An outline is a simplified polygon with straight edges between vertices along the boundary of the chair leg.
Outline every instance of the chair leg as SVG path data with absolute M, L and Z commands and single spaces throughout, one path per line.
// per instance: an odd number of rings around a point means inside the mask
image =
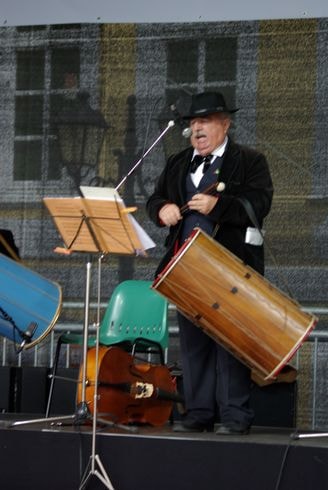
M 50 413 L 51 406 L 54 388 L 55 381 L 57 373 L 59 359 L 62 342 L 62 340 L 61 336 L 60 336 L 57 342 L 56 350 L 54 360 L 53 369 L 52 367 L 51 381 L 49 391 L 45 416 L 48 418 Z

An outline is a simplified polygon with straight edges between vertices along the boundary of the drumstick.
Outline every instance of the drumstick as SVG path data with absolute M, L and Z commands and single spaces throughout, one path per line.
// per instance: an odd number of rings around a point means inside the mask
M 224 182 L 218 182 L 220 183 L 215 182 L 217 183 L 212 184 L 208 187 L 204 189 L 204 190 L 199 193 L 209 195 L 213 195 L 217 192 L 223 192 L 225 188 L 225 186 Z M 189 208 L 188 204 L 184 204 L 180 209 L 180 213 L 182 214 L 188 210 Z

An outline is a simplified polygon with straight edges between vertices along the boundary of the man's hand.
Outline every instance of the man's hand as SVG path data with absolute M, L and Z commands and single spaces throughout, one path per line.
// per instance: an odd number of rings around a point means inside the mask
M 159 217 L 163 224 L 167 226 L 173 226 L 177 224 L 180 219 L 181 221 L 182 217 L 179 208 L 176 204 L 172 203 L 167 203 L 169 204 L 165 204 L 160 210 L 159 213 Z
M 187 203 L 190 210 L 197 211 L 202 214 L 204 215 L 208 215 L 212 210 L 216 204 L 218 200 L 218 197 L 206 194 L 198 193 L 200 194 L 195 194 L 191 200 Z

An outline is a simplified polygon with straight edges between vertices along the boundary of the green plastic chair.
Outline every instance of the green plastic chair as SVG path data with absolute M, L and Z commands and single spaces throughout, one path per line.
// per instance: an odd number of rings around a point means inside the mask
M 151 289 L 152 281 L 132 280 L 128 280 L 121 283 L 115 288 L 101 323 L 99 334 L 100 334 L 100 344 L 107 346 L 121 343 L 134 351 L 139 347 L 153 350 L 156 346 L 160 353 L 162 363 L 164 363 L 165 353 L 168 347 L 168 304 L 167 300 Z
M 110 346 L 119 344 L 123 348 L 135 355 L 137 351 L 149 354 L 159 354 L 160 362 L 164 365 L 168 346 L 168 301 L 151 288 L 152 281 L 138 280 L 125 280 L 114 289 L 99 328 L 99 337 L 100 345 Z M 65 333 L 58 338 L 46 411 L 46 418 L 49 415 L 60 353 L 62 344 L 83 344 L 83 334 Z M 96 343 L 96 336 L 88 336 L 88 347 L 94 347 Z

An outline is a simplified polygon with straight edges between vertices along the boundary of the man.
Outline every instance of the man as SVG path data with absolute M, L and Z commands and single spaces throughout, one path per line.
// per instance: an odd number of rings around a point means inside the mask
M 261 235 L 249 215 L 253 214 L 260 227 L 271 206 L 273 191 L 270 174 L 265 156 L 254 150 L 234 143 L 228 135 L 232 113 L 239 109 L 228 109 L 222 94 L 214 92 L 203 92 L 192 97 L 190 111 L 184 118 L 190 121 L 192 147 L 170 157 L 147 203 L 147 208 L 150 218 L 159 226 L 169 226 L 169 233 L 166 240 L 167 252 L 156 272 L 161 271 L 188 237 L 195 226 L 200 227 L 233 253 L 260 273 L 264 273 L 264 256 Z M 218 413 L 221 419 L 217 434 L 247 434 L 255 416 L 249 406 L 250 388 L 250 370 L 186 318 L 178 312 L 178 318 L 186 415 L 181 424 L 175 427 L 176 431 L 196 431 L 212 430 Z M 215 182 L 221 183 L 222 192 L 212 195 L 202 191 Z M 180 209 L 187 203 L 188 213 L 181 213 Z

